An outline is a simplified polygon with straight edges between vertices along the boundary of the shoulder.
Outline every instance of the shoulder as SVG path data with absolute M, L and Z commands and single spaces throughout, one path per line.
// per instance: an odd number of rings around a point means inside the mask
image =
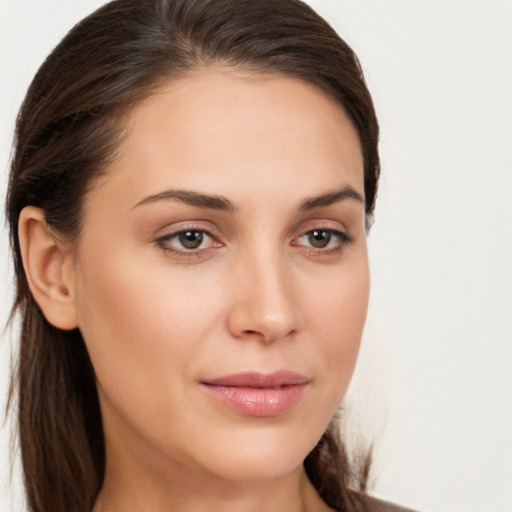
M 354 493 L 353 497 L 354 497 L 360 506 L 361 512 L 416 512 L 411 509 L 398 505 L 391 503 L 387 501 L 376 498 L 363 494 L 358 493 Z

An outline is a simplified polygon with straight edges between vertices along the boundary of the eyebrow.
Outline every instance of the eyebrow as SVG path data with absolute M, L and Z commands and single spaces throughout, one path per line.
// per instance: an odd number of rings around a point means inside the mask
M 237 209 L 234 204 L 223 196 L 209 195 L 191 191 L 177 190 L 167 190 L 157 194 L 146 196 L 133 207 L 132 210 L 140 206 L 164 200 L 178 200 L 188 205 L 217 210 L 225 212 L 234 213 Z
M 360 193 L 350 186 L 345 186 L 340 189 L 317 196 L 305 200 L 301 205 L 299 210 L 302 212 L 309 211 L 317 208 L 326 207 L 347 199 L 353 199 L 364 204 L 364 199 Z
M 238 209 L 236 205 L 226 198 L 222 196 L 204 194 L 192 191 L 178 190 L 174 190 L 170 189 L 157 194 L 150 195 L 145 197 L 135 205 L 132 209 L 148 204 L 166 200 L 177 200 L 189 205 L 198 207 L 211 209 L 231 213 L 235 213 Z M 309 211 L 317 208 L 326 207 L 347 199 L 353 199 L 364 204 L 364 200 L 360 193 L 350 186 L 344 186 L 343 188 L 330 192 L 309 198 L 303 202 L 299 208 L 301 212 Z

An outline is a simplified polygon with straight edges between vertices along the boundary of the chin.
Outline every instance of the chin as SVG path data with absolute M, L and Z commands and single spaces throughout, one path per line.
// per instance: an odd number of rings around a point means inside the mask
M 268 482 L 282 480 L 302 467 L 303 457 L 296 454 L 287 454 L 278 452 L 265 458 L 261 452 L 258 456 L 250 457 L 233 457 L 226 455 L 223 460 L 212 469 L 216 476 L 222 479 L 241 483 Z
M 282 479 L 301 468 L 304 460 L 317 443 L 324 430 L 312 433 L 298 427 L 294 433 L 288 431 L 274 432 L 270 429 L 264 429 L 241 433 L 231 432 L 229 445 L 226 446 L 222 443 L 206 448 L 201 454 L 203 466 L 209 468 L 209 471 L 224 479 L 242 482 L 268 481 Z

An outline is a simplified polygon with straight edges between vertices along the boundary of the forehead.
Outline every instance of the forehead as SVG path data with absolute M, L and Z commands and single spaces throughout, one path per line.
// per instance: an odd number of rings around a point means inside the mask
M 125 118 L 126 129 L 117 160 L 98 184 L 104 181 L 113 186 L 116 179 L 132 203 L 139 195 L 157 193 L 161 187 L 192 188 L 222 195 L 229 193 L 228 188 L 254 184 L 258 178 L 286 191 L 291 181 L 311 187 L 317 180 L 319 188 L 337 188 L 347 180 L 363 194 L 363 162 L 358 134 L 344 111 L 319 88 L 293 78 L 277 75 L 256 75 L 220 68 L 197 70 L 186 76 L 166 82 L 152 95 L 135 106 Z

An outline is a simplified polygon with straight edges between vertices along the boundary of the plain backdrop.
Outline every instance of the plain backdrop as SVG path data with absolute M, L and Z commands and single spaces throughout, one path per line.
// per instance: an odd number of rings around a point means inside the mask
M 347 436 L 375 440 L 374 494 L 428 512 L 511 512 L 512 504 L 512 0 L 313 0 L 309 1 L 358 52 L 376 105 L 382 128 L 381 149 L 383 172 L 375 223 L 369 237 L 372 277 L 371 305 L 360 362 L 347 401 L 348 416 Z M 74 23 L 100 5 L 103 0 L 0 0 L 0 195 L 4 195 L 15 115 L 29 82 L 45 56 Z M 8 444 L 10 432 L 8 423 L 0 432 L 0 512 L 23 511 L 18 467 L 9 483 Z M 3 230 L 0 248 L 0 322 L 6 322 L 12 296 L 12 267 L 8 257 L 7 233 Z M 0 406 L 4 406 L 7 389 L 10 347 L 14 337 L 6 331 L 0 344 Z

